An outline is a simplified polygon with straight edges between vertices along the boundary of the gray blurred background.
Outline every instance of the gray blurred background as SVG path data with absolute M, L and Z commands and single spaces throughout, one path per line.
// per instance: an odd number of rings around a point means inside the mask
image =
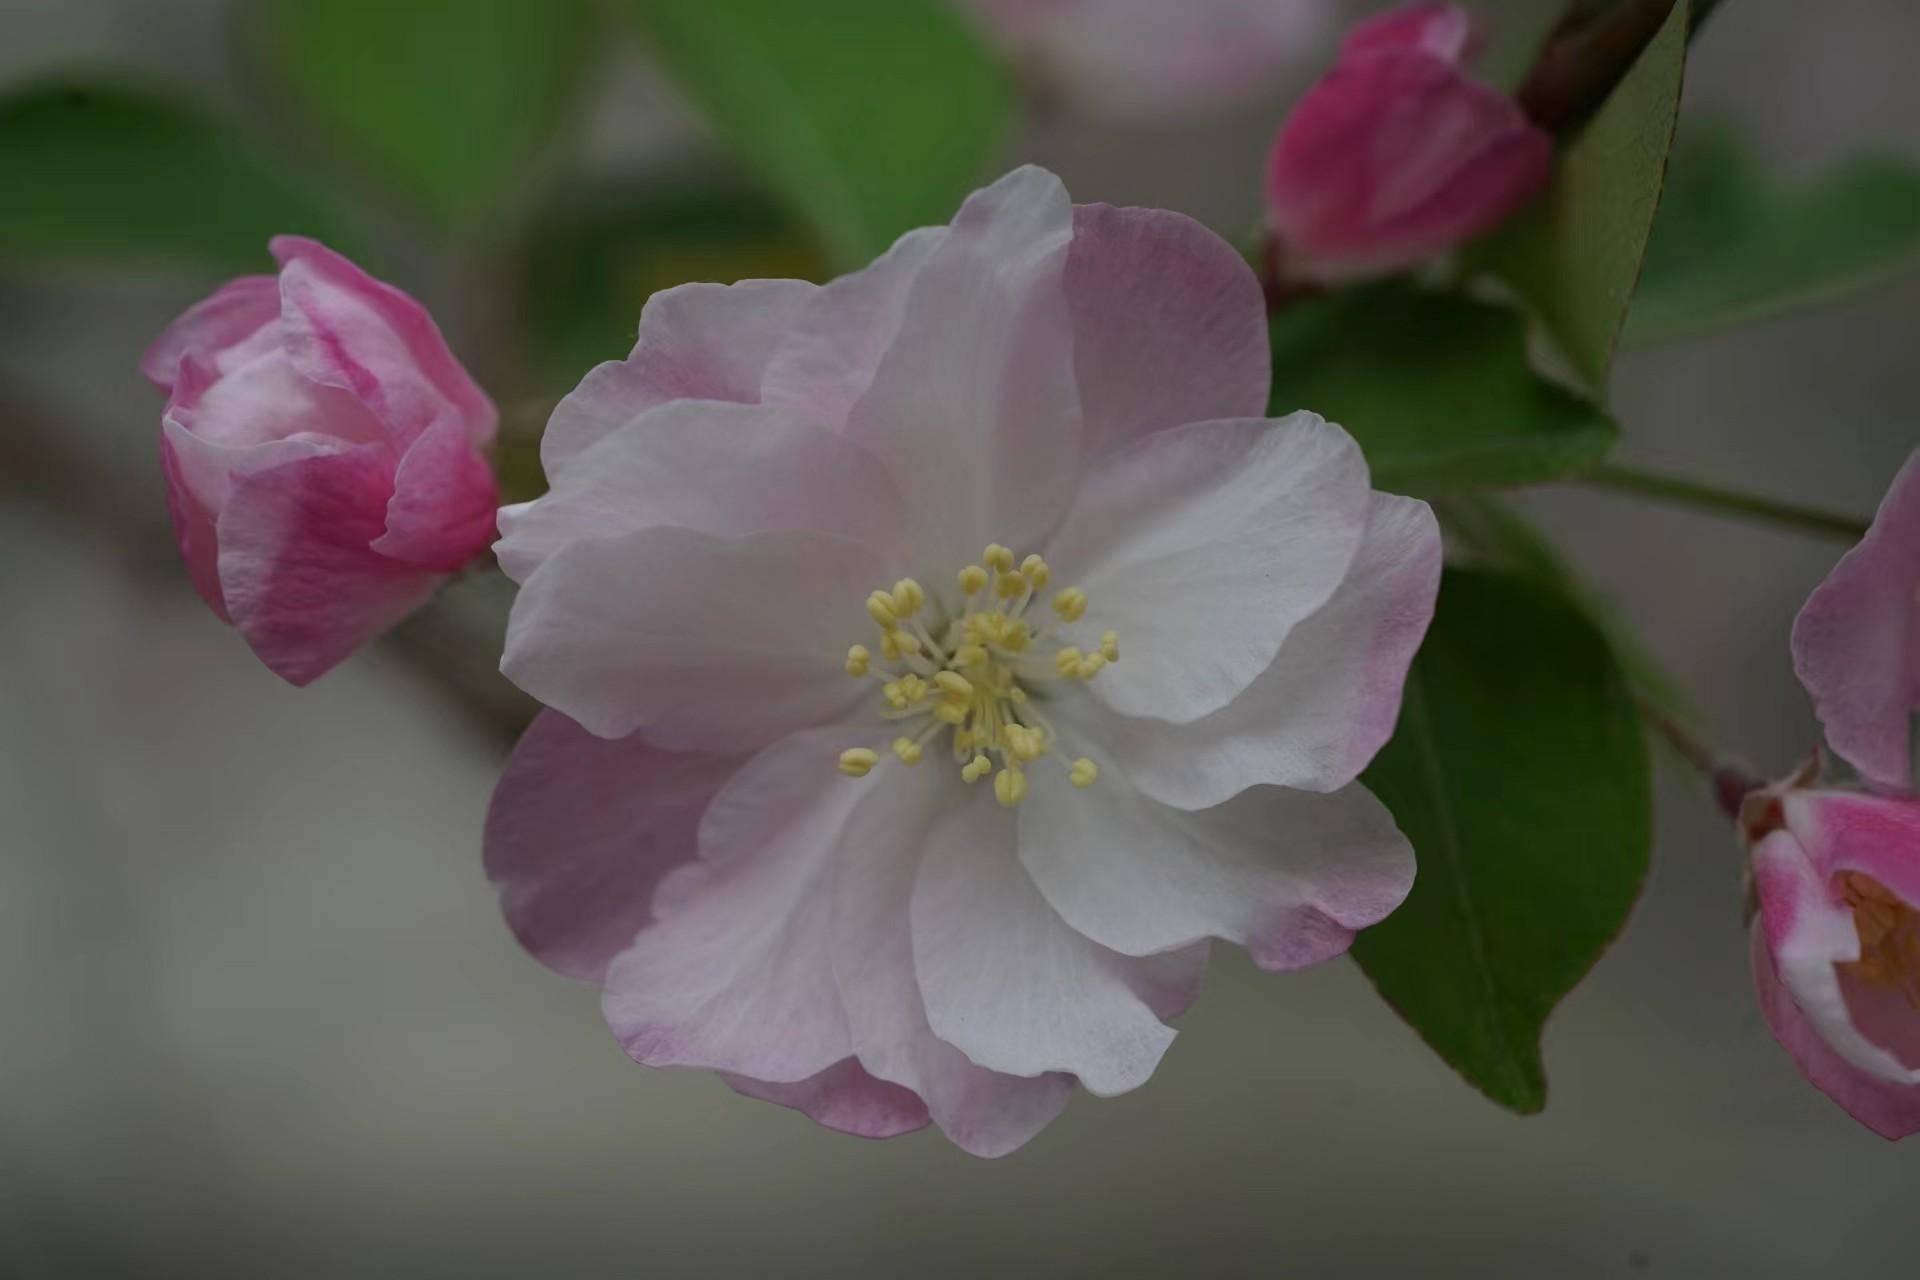
M 836 1275 L 1888 1275 L 1912 1272 L 1920 1160 L 1859 1128 L 1803 1083 L 1767 1034 L 1749 996 L 1733 843 L 1690 779 L 1663 769 L 1653 875 L 1627 934 L 1549 1024 L 1547 1112 L 1519 1119 L 1484 1101 L 1420 1044 L 1346 962 L 1293 978 L 1261 975 L 1227 949 L 1154 1082 L 1116 1101 L 1082 1098 L 1029 1148 L 996 1163 L 960 1155 L 931 1132 L 876 1145 L 828 1133 L 793 1113 L 737 1098 L 713 1078 L 633 1067 L 605 1032 L 594 991 L 553 977 L 521 952 L 501 924 L 479 865 L 479 828 L 501 749 L 394 649 L 375 649 L 302 693 L 269 676 L 193 596 L 166 535 L 152 446 L 159 401 L 135 371 L 141 348 L 196 288 L 63 271 L 0 284 L 0 652 L 0 1274 L 22 1277 Z M 1835 308 L 1622 359 L 1614 390 L 1626 459 L 1866 514 L 1920 434 L 1920 279 Z M 1558 487 L 1526 501 L 1678 673 L 1723 741 L 1777 771 L 1816 740 L 1784 647 L 1790 618 L 1842 546 Z M 1688 77 L 1687 120 L 1730 114 L 1750 128 L 1778 167 L 1803 172 L 1870 142 L 1920 155 L 1920 7 L 1908 0 L 1734 0 L 1704 33 Z M 1056 118 L 1008 148 L 1060 170 L 1077 199 L 1174 205 L 1234 232 L 1257 218 L 1257 164 L 1284 90 L 1273 108 L 1203 134 L 1133 133 Z M 0 84 L 56 62 L 146 67 L 220 96 L 236 90 L 227 21 L 208 0 L 0 0 Z M 635 55 L 607 80 L 581 166 L 696 153 L 707 144 Z

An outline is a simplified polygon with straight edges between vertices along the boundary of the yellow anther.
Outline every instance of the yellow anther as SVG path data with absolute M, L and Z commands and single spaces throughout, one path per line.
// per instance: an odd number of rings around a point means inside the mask
M 972 750 L 976 744 L 976 738 L 973 732 L 966 728 L 956 728 L 954 735 L 954 747 L 957 753 L 964 754 Z
M 894 613 L 901 618 L 911 617 L 919 611 L 925 601 L 925 592 L 916 581 L 910 578 L 904 578 L 895 583 L 890 596 Z
M 1023 620 L 1012 619 L 1003 627 L 999 642 L 1002 647 L 1010 651 L 1019 652 L 1026 648 L 1031 637 L 1031 631 Z
M 989 659 L 988 650 L 977 644 L 970 643 L 961 646 L 954 652 L 954 660 L 957 665 L 963 667 L 985 666 Z
M 1026 797 L 1028 786 L 1027 779 L 1023 772 L 1009 768 L 1001 770 L 995 777 L 994 790 L 996 798 L 1003 807 L 1014 808 Z
M 1102 653 L 1095 653 L 1086 656 L 1081 662 L 1076 673 L 1081 680 L 1090 680 L 1102 670 L 1108 661 Z
M 918 704 L 926 699 L 928 692 L 927 682 L 916 674 L 908 674 L 900 679 L 898 683 L 903 698 L 909 704 Z
M 839 759 L 839 770 L 848 777 L 858 778 L 866 776 L 878 762 L 877 752 L 867 748 L 853 748 L 841 752 Z
M 992 771 L 992 763 L 986 755 L 976 755 L 960 770 L 964 782 L 972 784 Z
M 1011 685 L 1006 691 L 1005 695 L 1008 699 L 1016 704 L 1025 704 L 1028 700 L 1028 696 L 1023 688 L 1017 685 Z
M 1020 570 L 1035 591 L 1042 590 L 1050 579 L 1050 570 L 1042 557 L 1037 554 L 1030 554 L 1021 562 Z
M 965 723 L 969 714 L 968 704 L 949 701 L 944 701 L 935 704 L 931 711 L 934 717 L 944 723 L 955 726 Z
M 1045 753 L 1045 743 L 1041 733 L 1023 726 L 1013 725 L 1006 729 L 1007 745 L 1015 755 L 1024 761 L 1032 761 Z
M 903 736 L 895 739 L 891 745 L 892 751 L 902 763 L 909 766 L 918 764 L 922 758 L 923 752 L 921 745 L 910 738 Z
M 1013 569 L 1015 562 L 1014 554 L 1010 549 L 1002 545 L 996 543 L 988 545 L 983 553 L 982 559 L 987 567 L 1005 573 Z
M 1083 789 L 1089 787 L 1096 781 L 1099 772 L 1098 766 L 1090 759 L 1083 757 L 1073 762 L 1069 771 L 1069 779 L 1073 786 Z
M 1079 667 L 1085 655 L 1076 647 L 1065 647 L 1056 652 L 1056 669 L 1060 675 L 1071 678 L 1077 675 Z
M 1088 602 L 1087 594 L 1078 587 L 1064 589 L 1054 595 L 1052 602 L 1053 610 L 1067 622 L 1078 621 L 1085 613 Z
M 1028 581 L 1022 573 L 1016 570 L 1005 573 L 999 578 L 996 590 L 1000 598 L 1009 600 L 1017 598 L 1028 589 Z
M 890 639 L 898 651 L 903 654 L 918 654 L 923 648 L 921 641 L 913 634 L 902 629 L 896 628 L 887 633 L 886 639 Z
M 876 590 L 871 592 L 866 601 L 866 610 L 873 621 L 884 629 L 892 628 L 898 620 L 891 595 L 887 591 Z
M 900 633 L 896 628 L 889 628 L 882 633 L 881 652 L 883 659 L 890 661 L 897 661 L 901 656 L 901 651 L 898 640 Z
M 964 595 L 971 596 L 981 591 L 986 585 L 988 578 L 987 570 L 978 565 L 970 565 L 959 571 L 957 578 L 960 589 Z
M 883 696 L 891 708 L 898 710 L 906 709 L 907 701 L 900 682 L 896 680 L 885 683 L 882 687 Z
M 951 695 L 962 698 L 971 698 L 974 691 L 973 685 L 963 676 L 954 671 L 941 671 L 934 676 L 933 681 L 934 685 Z
M 1117 632 L 1110 630 L 1103 632 L 1100 641 L 1100 653 L 1108 663 L 1118 662 L 1119 657 L 1119 646 Z
M 871 654 L 865 645 L 856 644 L 849 647 L 844 667 L 847 674 L 854 677 L 863 677 L 869 673 Z

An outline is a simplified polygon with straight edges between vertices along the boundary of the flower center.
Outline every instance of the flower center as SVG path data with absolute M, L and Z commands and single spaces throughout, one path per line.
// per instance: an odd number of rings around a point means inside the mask
M 1852 910 L 1860 947 L 1860 960 L 1840 966 L 1850 974 L 1868 982 L 1898 990 L 1915 1007 L 1920 1009 L 1920 913 L 1873 879 L 1858 872 L 1845 872 L 1840 879 L 1843 899 Z
M 969 785 L 992 773 L 995 797 L 1005 807 L 1017 806 L 1028 792 L 1028 769 L 1046 757 L 1060 760 L 1072 785 L 1085 789 L 1097 779 L 1098 767 L 1086 757 L 1067 762 L 1056 754 L 1057 734 L 1038 706 L 1051 684 L 1089 680 L 1120 657 L 1117 634 L 1108 630 L 1085 648 L 1063 643 L 1059 630 L 1079 623 L 1089 602 L 1079 588 L 1059 589 L 1050 600 L 1053 617 L 1037 628 L 1026 612 L 1051 579 L 1050 568 L 1037 553 L 1018 562 L 1009 548 L 996 543 L 985 548 L 981 564 L 968 565 L 956 574 L 958 605 L 931 597 L 912 578 L 870 593 L 865 609 L 880 632 L 879 658 L 864 644 L 850 647 L 844 668 L 851 677 L 878 680 L 886 719 L 897 723 L 901 733 L 889 743 L 891 755 L 906 767 L 919 764 L 929 746 L 949 731 L 949 752 Z M 866 777 L 883 759 L 879 750 L 855 747 L 840 754 L 839 770 L 852 778 Z

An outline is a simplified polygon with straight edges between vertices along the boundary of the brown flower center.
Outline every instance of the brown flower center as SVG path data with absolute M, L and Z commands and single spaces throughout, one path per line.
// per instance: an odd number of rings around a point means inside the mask
M 1839 878 L 1843 899 L 1853 912 L 1855 928 L 1860 944 L 1860 960 L 1842 965 L 1843 972 L 1869 983 L 1898 990 L 1916 1008 L 1920 1008 L 1920 913 L 1874 879 L 1859 872 L 1846 872 Z

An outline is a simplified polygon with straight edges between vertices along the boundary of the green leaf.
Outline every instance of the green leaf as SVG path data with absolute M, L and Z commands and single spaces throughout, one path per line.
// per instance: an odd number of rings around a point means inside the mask
M 363 0 L 271 0 L 260 13 L 260 47 L 278 83 L 370 173 L 445 225 L 481 220 L 510 195 L 563 116 L 573 88 L 584 81 L 591 15 L 582 0 L 412 0 L 384 5 Z
M 1348 429 L 1362 445 L 1379 488 L 1427 495 L 1461 488 L 1512 485 L 1548 480 L 1576 471 L 1603 458 L 1618 435 L 1615 425 L 1593 405 L 1533 373 L 1526 358 L 1524 322 L 1518 314 L 1501 307 L 1398 285 L 1382 285 L 1303 303 L 1282 310 L 1270 325 L 1274 359 L 1272 412 L 1311 409 Z
M 591 364 L 624 357 L 633 345 L 640 310 L 653 293 L 694 279 L 726 283 L 745 278 L 823 278 L 826 269 L 805 233 L 777 206 L 740 184 L 656 174 L 641 182 L 623 182 L 585 191 L 569 191 L 536 218 L 527 238 L 519 307 L 543 382 L 559 391 L 570 388 Z
M 1385 998 L 1445 1060 L 1495 1103 L 1532 1113 L 1546 1104 L 1546 1080 L 1538 1043 L 1546 1018 L 1622 929 L 1647 870 L 1650 834 L 1649 766 L 1635 710 L 1604 640 L 1574 607 L 1543 587 L 1502 575 L 1454 570 L 1444 576 L 1436 619 L 1411 672 L 1396 734 L 1364 776 L 1413 843 L 1420 863 L 1414 889 L 1399 911 L 1359 936 L 1352 952 Z
M 1603 391 L 1639 273 L 1663 184 L 1681 93 L 1689 20 L 1688 0 L 1678 0 L 1664 25 L 1595 116 L 1560 156 L 1553 184 L 1538 202 L 1508 225 L 1468 251 L 1469 264 L 1496 274 L 1519 294 L 1576 375 L 1592 390 Z
M 332 207 L 235 124 L 174 97 L 141 88 L 64 79 L 18 88 L 0 100 L 0 259 L 127 259 L 222 271 L 265 266 L 267 239 L 278 232 L 297 232 L 338 244 L 351 240 Z
M 1764 171 L 1750 147 L 1724 127 L 1684 140 L 1678 148 L 1626 333 L 1632 342 L 1669 339 L 1731 326 L 1871 286 L 1898 271 L 1920 265 L 1920 166 L 1893 155 L 1857 155 L 1802 184 L 1785 184 Z
M 1009 93 L 1003 77 L 954 6 L 939 0 L 811 0 L 800 19 L 786 0 L 625 0 L 624 9 L 636 18 L 659 61 L 706 114 L 723 141 L 811 225 L 838 266 L 862 266 L 909 228 L 946 221 L 980 177 L 1009 115 Z

